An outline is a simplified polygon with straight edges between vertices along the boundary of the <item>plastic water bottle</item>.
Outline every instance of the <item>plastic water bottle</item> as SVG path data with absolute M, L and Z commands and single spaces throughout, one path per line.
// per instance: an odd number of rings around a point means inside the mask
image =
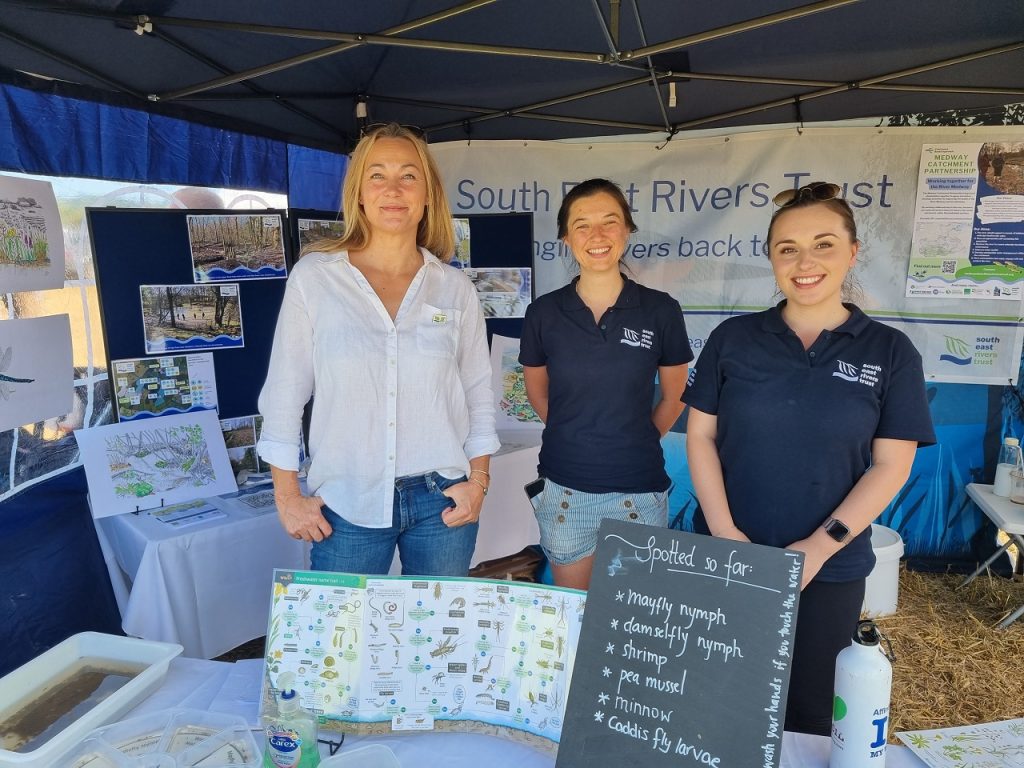
M 851 645 L 839 653 L 836 660 L 831 752 L 828 768 L 883 768 L 885 760 L 892 676 L 890 660 L 880 647 L 881 635 L 873 621 L 865 620 L 859 622 Z
M 998 496 L 1009 497 L 1011 489 L 1011 480 L 1010 473 L 1017 468 L 1021 460 L 1021 451 L 1018 438 L 1006 437 L 1001 447 L 994 480 L 993 493 Z

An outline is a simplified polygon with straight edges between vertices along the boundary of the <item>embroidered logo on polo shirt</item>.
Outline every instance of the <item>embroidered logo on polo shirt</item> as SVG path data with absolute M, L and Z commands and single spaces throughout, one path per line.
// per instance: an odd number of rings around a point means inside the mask
M 872 364 L 863 364 L 858 370 L 858 367 L 837 359 L 836 364 L 837 369 L 832 374 L 833 377 L 837 377 L 850 382 L 858 382 L 873 387 L 878 382 L 881 371 L 881 366 Z
M 859 377 L 859 373 L 857 367 L 837 359 L 837 370 L 833 372 L 833 376 L 849 381 L 857 381 Z
M 629 328 L 623 327 L 623 337 L 619 342 L 635 348 L 651 349 L 653 342 L 653 331 L 644 329 L 638 332 Z

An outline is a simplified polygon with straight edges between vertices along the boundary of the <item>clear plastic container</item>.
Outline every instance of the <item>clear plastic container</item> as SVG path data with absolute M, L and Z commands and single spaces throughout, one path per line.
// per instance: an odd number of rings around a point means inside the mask
M 87 739 L 64 755 L 56 765 L 68 768 L 217 768 L 260 768 L 262 761 L 262 754 L 244 718 L 181 708 L 161 711 L 117 723 L 94 731 Z
M 1011 472 L 1021 468 L 1021 451 L 1018 438 L 1006 437 L 1002 444 L 996 469 L 993 487 L 993 493 L 999 496 L 1006 497 L 1010 496 L 1011 488 Z
M 1010 489 L 1009 498 L 1011 502 L 1024 505 L 1024 469 L 1016 468 L 1010 474 Z

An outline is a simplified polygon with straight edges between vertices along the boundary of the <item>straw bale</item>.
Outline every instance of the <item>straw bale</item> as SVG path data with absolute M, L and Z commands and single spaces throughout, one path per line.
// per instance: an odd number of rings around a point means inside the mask
M 960 575 L 929 574 L 907 571 L 901 563 L 898 613 L 876 619 L 879 628 L 890 639 L 895 655 L 889 740 L 895 741 L 894 732 L 948 727 L 1024 717 L 1024 618 L 1001 630 L 996 625 L 1024 602 L 1024 582 L 984 574 L 962 589 L 958 588 L 964 577 Z

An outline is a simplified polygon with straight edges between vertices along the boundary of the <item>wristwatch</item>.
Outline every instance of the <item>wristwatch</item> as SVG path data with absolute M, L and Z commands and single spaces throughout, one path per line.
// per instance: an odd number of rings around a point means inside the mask
M 829 536 L 837 542 L 842 543 L 849 537 L 850 533 L 849 527 L 841 521 L 831 516 L 823 523 L 822 527 Z

